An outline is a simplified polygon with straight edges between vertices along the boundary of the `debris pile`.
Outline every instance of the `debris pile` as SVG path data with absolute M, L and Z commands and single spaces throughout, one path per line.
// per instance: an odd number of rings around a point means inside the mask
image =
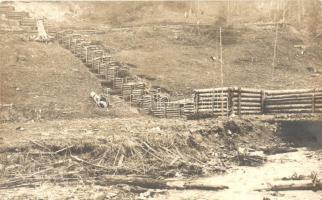
M 147 178 L 156 177 L 182 177 L 218 173 L 222 173 L 229 169 L 235 161 L 234 155 L 238 154 L 237 146 L 241 146 L 242 141 L 245 141 L 248 135 L 243 133 L 244 127 L 238 129 L 242 131 L 237 135 L 226 135 L 228 130 L 224 128 L 228 122 L 223 122 L 223 125 L 214 125 L 184 132 L 178 127 L 169 133 L 163 131 L 163 127 L 155 128 L 152 138 L 150 134 L 144 133 L 136 133 L 130 137 L 126 134 L 111 134 L 107 137 L 102 137 L 94 135 L 85 137 L 81 140 L 76 140 L 72 137 L 63 140 L 50 138 L 47 139 L 29 140 L 17 146 L 4 146 L 0 148 L 1 169 L 0 188 L 6 188 L 30 185 L 34 185 L 44 181 L 51 182 L 62 182 L 81 181 L 85 183 L 108 184 L 105 180 L 120 181 L 125 184 L 127 179 L 123 175 L 139 175 Z M 256 157 L 239 154 L 239 161 L 251 165 L 253 165 L 245 162 L 259 162 Z M 193 186 L 185 184 L 184 189 L 191 188 L 208 188 L 208 186 Z M 121 175 L 119 180 L 111 179 L 109 175 Z M 237 126 L 245 123 L 249 125 L 249 122 L 236 122 Z M 133 178 L 133 180 L 142 181 L 149 181 L 148 179 L 140 180 Z M 155 183 L 165 183 L 161 180 Z M 223 189 L 226 187 L 218 187 Z

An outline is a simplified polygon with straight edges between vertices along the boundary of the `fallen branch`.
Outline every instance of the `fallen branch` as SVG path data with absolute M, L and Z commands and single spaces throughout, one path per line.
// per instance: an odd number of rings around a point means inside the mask
M 264 190 L 269 191 L 280 191 L 297 190 L 310 190 L 315 191 L 322 190 L 322 183 L 318 182 L 319 183 L 296 183 L 280 185 L 274 185 L 269 188 L 262 189 L 258 189 L 255 191 L 260 191 Z
M 133 186 L 137 186 L 145 188 L 156 189 L 169 189 L 184 190 L 188 189 L 199 190 L 210 190 L 214 191 L 228 189 L 228 186 L 220 185 L 209 185 L 193 183 L 189 182 L 177 181 L 172 181 L 162 180 L 150 178 L 135 177 L 125 176 L 114 176 L 106 175 L 108 176 L 103 176 L 96 179 L 95 184 L 103 186 L 115 185 L 120 184 L 125 184 Z
M 108 170 L 114 170 L 117 168 L 113 167 L 107 167 L 99 165 L 93 164 L 80 158 L 76 156 L 70 155 L 71 158 L 76 161 L 80 163 L 81 163 L 92 166 L 94 167 L 103 169 Z
M 57 154 L 71 148 L 75 146 L 73 145 L 69 146 L 68 146 L 55 152 L 55 154 Z
M 49 148 L 42 145 L 37 142 L 30 139 L 28 141 L 32 143 L 37 146 L 49 151 L 51 150 Z
M 80 180 L 77 178 L 21 178 L 17 180 L 11 180 L 4 182 L 0 182 L 0 189 L 6 189 L 20 187 L 34 187 L 38 185 L 37 183 L 46 181 L 55 182 L 67 182 Z
M 274 147 L 264 149 L 264 151 L 263 152 L 268 155 L 280 154 L 285 153 L 294 152 L 299 151 L 295 148 L 287 147 L 279 146 L 281 147 L 276 146 Z

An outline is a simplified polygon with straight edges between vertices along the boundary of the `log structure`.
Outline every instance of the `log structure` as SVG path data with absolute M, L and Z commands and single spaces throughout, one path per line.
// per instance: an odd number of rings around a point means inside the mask
M 217 88 L 215 89 L 203 89 L 194 91 L 194 108 L 195 114 L 207 114 L 221 115 L 220 110 L 223 109 L 226 111 L 225 113 L 241 115 L 254 114 L 296 113 L 322 113 L 322 89 L 312 89 L 290 90 L 261 90 L 245 88 Z M 225 107 L 222 108 L 221 104 Z
M 88 40 L 87 38 L 70 30 L 65 31 L 58 32 L 56 38 L 61 45 L 72 52 L 75 56 L 79 58 L 101 79 L 103 84 L 110 85 L 113 94 L 118 94 L 123 99 L 130 102 L 131 105 L 139 106 L 143 112 L 152 114 L 153 116 L 170 118 L 174 117 L 197 116 L 219 116 L 240 115 L 253 115 L 287 113 L 322 113 L 322 88 L 311 89 L 291 90 L 264 90 L 235 87 L 226 87 L 194 90 L 191 100 L 189 98 L 178 101 L 172 101 L 170 97 L 161 93 L 161 90 L 147 89 L 147 84 L 136 76 L 131 75 L 127 65 L 117 61 L 114 61 L 104 47 Z
M 265 102 L 265 113 L 322 113 L 322 89 L 310 89 L 306 90 L 293 90 L 267 91 L 267 98 Z

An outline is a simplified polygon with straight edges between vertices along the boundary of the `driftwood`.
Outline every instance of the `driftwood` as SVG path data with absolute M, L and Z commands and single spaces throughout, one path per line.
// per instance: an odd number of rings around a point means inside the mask
M 255 191 L 258 191 L 264 190 L 269 191 L 280 191 L 297 190 L 311 190 L 315 191 L 322 190 L 322 183 L 318 183 L 320 182 L 316 183 L 298 183 L 288 184 L 278 185 L 274 185 L 269 188 L 263 189 L 259 189 Z
M 283 153 L 294 152 L 299 151 L 295 148 L 288 147 L 284 147 L 280 146 L 282 147 L 275 147 L 263 149 L 265 150 L 263 152 L 268 155 L 279 154 Z
M 95 180 L 95 184 L 103 186 L 113 185 L 120 184 L 125 184 L 133 186 L 137 186 L 145 188 L 156 189 L 171 189 L 184 190 L 188 189 L 197 190 L 212 190 L 214 191 L 228 189 L 228 186 L 220 185 L 211 185 L 199 184 L 188 182 L 176 181 L 172 181 L 162 180 L 150 178 L 137 177 L 121 176 L 114 176 L 106 175 L 108 176 L 99 177 L 99 178 Z
M 106 170 L 114 170 L 117 168 L 113 167 L 108 167 L 99 165 L 93 164 L 80 158 L 76 156 L 70 155 L 70 156 L 74 161 L 84 164 L 92 166 L 96 168 L 98 168 Z
M 221 190 L 228 189 L 228 186 L 220 185 L 210 185 L 194 183 L 188 181 L 176 180 L 162 180 L 144 177 L 136 177 L 117 175 L 107 175 L 103 176 L 99 176 L 94 178 L 85 179 L 85 183 L 106 186 L 114 185 L 123 184 L 145 188 L 150 189 L 167 189 L 186 190 L 190 189 L 191 190 L 207 190 L 216 191 Z M 34 187 L 40 184 L 38 182 L 49 181 L 53 182 L 78 181 L 80 178 L 64 178 L 58 177 L 40 178 L 27 177 L 23 178 L 20 178 L 3 182 L 0 182 L 0 189 L 4 189 L 20 187 Z

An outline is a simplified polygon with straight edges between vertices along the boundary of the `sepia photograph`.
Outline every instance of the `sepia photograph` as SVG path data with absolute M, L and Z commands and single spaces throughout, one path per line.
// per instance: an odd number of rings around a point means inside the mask
M 0 0 L 0 200 L 322 200 L 322 0 L 140 0 L 46 0 L 18 0 L 8 1 Z

